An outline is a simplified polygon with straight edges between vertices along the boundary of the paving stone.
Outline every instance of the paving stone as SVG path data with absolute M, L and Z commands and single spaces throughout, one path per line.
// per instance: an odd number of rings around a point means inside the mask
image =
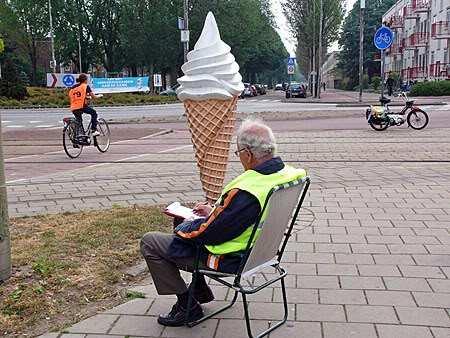
M 408 277 L 413 277 L 434 278 L 443 278 L 445 279 L 446 277 L 438 267 L 420 266 L 401 266 L 400 264 L 399 268 L 401 271 L 403 276 Z
M 393 254 L 389 255 L 379 254 L 374 254 L 373 257 L 375 261 L 375 263 L 381 265 L 381 264 L 390 265 L 394 264 L 397 265 L 416 265 L 411 255 Z
M 247 332 L 246 325 L 244 320 L 230 319 L 221 319 L 218 324 L 216 334 L 213 338 L 220 338 L 243 337 L 247 337 Z M 269 327 L 269 323 L 267 321 L 259 320 L 252 320 L 251 323 L 252 333 L 256 334 L 265 330 Z
M 38 336 L 38 338 L 57 338 L 59 335 L 59 333 L 48 333 Z
M 450 336 L 450 329 L 447 328 L 443 328 L 431 327 L 431 331 L 433 332 L 435 338 L 449 338 Z
M 385 306 L 363 305 L 346 305 L 347 317 L 349 322 L 375 323 L 392 323 L 396 324 L 400 322 L 399 321 L 392 306 Z
M 340 264 L 317 264 L 317 267 L 318 275 L 358 275 L 356 265 Z
M 395 254 L 416 254 L 427 253 L 427 250 L 426 250 L 424 245 L 416 244 L 389 244 L 388 246 L 390 253 Z
M 184 327 L 165 327 L 160 337 L 175 337 L 190 338 L 188 337 L 195 338 L 210 338 L 214 336 L 215 331 L 218 324 L 218 319 L 210 319 L 204 322 L 203 322 L 198 325 L 191 328 L 183 326 Z
M 344 309 L 342 305 L 335 305 L 313 304 L 297 304 L 296 319 L 298 321 L 334 321 L 341 322 L 345 321 L 345 316 Z
M 403 235 L 401 237 L 404 242 L 408 244 L 440 244 L 440 242 L 433 236 L 409 236 Z
M 341 285 L 343 289 L 362 289 L 360 290 L 368 289 L 381 290 L 385 289 L 385 287 L 381 278 L 382 277 L 362 277 L 344 276 L 340 276 Z
M 140 315 L 144 315 L 149 309 L 154 300 L 154 299 L 149 298 L 151 299 L 135 299 L 111 309 L 106 311 L 106 313 L 119 314 Z
M 383 253 L 387 254 L 388 252 L 387 246 L 383 244 L 351 244 L 352 252 L 357 253 L 361 253 L 374 254 Z
M 362 235 L 353 234 L 349 235 L 339 234 L 332 234 L 331 237 L 333 243 L 367 243 L 366 238 Z
M 359 274 L 362 276 L 401 276 L 400 272 L 397 266 L 391 265 L 358 265 Z
M 324 331 L 324 338 L 358 338 L 362 337 L 369 338 L 375 338 L 377 337 L 374 325 L 370 324 L 345 323 L 344 323 L 323 323 Z
M 324 234 L 310 234 L 298 233 L 297 236 L 297 242 L 317 243 L 330 243 L 330 235 Z
M 434 292 L 439 292 L 450 293 L 450 279 L 444 279 L 446 280 L 440 279 L 427 279 L 427 280 Z
M 419 307 L 429 307 L 446 308 L 450 308 L 450 294 L 446 293 L 421 292 L 413 292 L 413 295 Z
M 289 304 L 300 303 L 318 303 L 318 290 L 312 289 L 298 289 L 286 288 L 287 297 Z M 273 302 L 282 302 L 282 293 L 280 288 L 276 288 L 274 291 Z
M 366 294 L 369 304 L 376 305 L 388 305 L 409 306 L 416 306 L 411 294 L 409 292 L 399 291 L 380 291 L 366 290 Z
M 425 278 L 411 278 L 389 277 L 382 277 L 385 283 L 388 290 L 414 291 L 431 291 L 431 290 Z
M 270 338 L 284 338 L 288 337 L 297 338 L 322 338 L 320 323 L 315 322 L 289 322 L 274 331 L 270 334 Z M 236 337 L 234 336 L 228 336 L 225 338 Z
M 333 244 L 321 243 L 317 243 L 316 245 L 315 243 L 315 248 L 316 252 L 335 253 L 351 253 L 350 245 L 348 244 Z
M 164 327 L 156 323 L 157 317 L 147 316 L 123 315 L 119 319 L 112 328 L 109 332 L 111 334 L 131 336 L 152 336 L 156 337 L 160 336 L 162 332 Z
M 62 338 L 83 338 L 87 336 L 84 334 L 63 334 L 59 337 Z
M 436 254 L 438 255 L 413 255 L 414 260 L 416 261 L 418 265 L 435 266 L 450 266 L 450 255 L 442 255 Z
M 298 275 L 297 278 L 297 288 L 328 289 L 339 289 L 339 281 L 337 276 L 302 276 Z
M 418 326 L 396 325 L 387 325 L 377 324 L 376 327 L 380 338 L 433 338 L 429 329 L 425 327 Z
M 450 327 L 450 318 L 448 314 L 444 309 L 428 308 L 421 308 L 407 307 L 397 306 L 396 311 L 402 324 L 417 325 L 435 326 L 444 327 Z
M 66 331 L 70 333 L 101 333 L 99 334 L 107 333 L 111 326 L 117 319 L 119 315 L 98 314 L 94 316 L 80 322 L 70 327 Z
M 316 274 L 316 268 L 315 264 L 294 263 L 286 263 L 285 262 L 284 267 L 288 273 L 288 274 L 305 275 L 312 275 Z M 297 256 L 299 257 L 301 254 Z
M 336 263 L 341 264 L 373 264 L 374 262 L 372 255 L 368 254 L 340 254 L 336 253 L 335 256 Z
M 403 242 L 400 236 L 391 236 L 385 235 L 381 236 L 371 235 L 366 235 L 367 241 L 368 243 L 375 244 L 402 244 Z
M 320 304 L 366 304 L 366 300 L 364 295 L 361 290 L 329 290 L 323 289 L 319 291 Z
M 329 253 L 301 253 L 303 254 L 298 254 L 298 262 L 305 263 L 334 263 L 334 259 L 333 254 Z

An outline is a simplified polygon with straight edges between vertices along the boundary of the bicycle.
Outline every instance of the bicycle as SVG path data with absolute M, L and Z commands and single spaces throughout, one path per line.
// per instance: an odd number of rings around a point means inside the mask
M 372 106 L 366 110 L 366 120 L 373 129 L 377 131 L 382 131 L 386 129 L 390 126 L 399 126 L 407 122 L 409 127 L 415 130 L 420 130 L 426 127 L 429 121 L 427 113 L 420 108 L 414 105 L 414 101 L 409 100 L 405 92 L 402 92 L 397 95 L 403 97 L 405 101 L 405 105 L 400 112 L 393 112 L 390 110 L 388 104 L 392 101 L 384 96 L 380 98 L 381 107 Z M 406 121 L 404 117 L 406 114 Z
M 98 136 L 92 136 L 91 121 L 87 127 L 88 133 L 86 134 L 83 124 L 79 124 L 75 117 L 64 117 L 63 120 L 64 127 L 63 128 L 63 148 L 68 157 L 73 159 L 78 157 L 81 153 L 84 146 L 89 146 L 93 144 L 100 152 L 104 153 L 109 149 L 110 143 L 110 130 L 108 124 L 102 117 L 97 120 L 97 131 L 101 134 Z

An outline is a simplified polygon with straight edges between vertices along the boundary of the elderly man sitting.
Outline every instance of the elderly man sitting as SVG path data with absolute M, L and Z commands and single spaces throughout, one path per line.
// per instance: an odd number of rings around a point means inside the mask
M 158 293 L 162 295 L 175 294 L 178 300 L 169 313 L 158 317 L 158 323 L 167 326 L 179 326 L 184 325 L 188 300 L 188 289 L 178 270 L 192 271 L 194 265 L 196 244 L 202 246 L 201 267 L 231 273 L 235 273 L 239 266 L 254 225 L 263 207 L 268 194 L 273 187 L 306 176 L 304 169 L 296 169 L 284 164 L 280 157 L 275 157 L 276 143 L 272 130 L 262 122 L 247 120 L 242 123 L 237 135 L 237 149 L 235 153 L 239 158 L 245 171 L 226 186 L 214 206 L 199 204 L 194 208 L 195 212 L 203 218 L 181 224 L 175 228 L 175 234 L 152 232 L 145 234 L 141 241 L 141 252 L 146 261 Z M 194 286 L 194 297 L 193 306 L 190 310 L 189 322 L 199 319 L 204 315 L 200 304 L 212 301 L 214 297 L 203 275 L 199 275 Z

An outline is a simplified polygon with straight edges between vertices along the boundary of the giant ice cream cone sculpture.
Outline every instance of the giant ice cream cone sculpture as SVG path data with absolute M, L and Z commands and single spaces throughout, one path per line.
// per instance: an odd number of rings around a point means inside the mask
M 183 101 L 186 110 L 189 129 L 191 133 L 197 164 L 199 168 L 202 187 L 209 202 L 215 202 L 221 192 L 225 176 L 231 139 L 233 134 L 235 121 L 235 114 L 237 98 L 244 88 L 238 65 L 230 51 L 230 47 L 221 40 L 219 31 L 213 14 L 211 12 L 207 15 L 201 35 L 194 48 L 187 56 L 188 61 L 182 66 L 184 76 L 178 79 L 180 86 L 177 91 L 178 98 Z

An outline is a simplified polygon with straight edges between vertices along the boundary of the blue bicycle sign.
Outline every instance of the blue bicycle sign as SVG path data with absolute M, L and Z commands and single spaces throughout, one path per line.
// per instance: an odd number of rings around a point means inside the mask
M 383 26 L 377 30 L 374 37 L 374 43 L 376 48 L 380 50 L 384 50 L 388 48 L 392 45 L 394 37 L 394 34 L 392 30 L 385 26 Z

